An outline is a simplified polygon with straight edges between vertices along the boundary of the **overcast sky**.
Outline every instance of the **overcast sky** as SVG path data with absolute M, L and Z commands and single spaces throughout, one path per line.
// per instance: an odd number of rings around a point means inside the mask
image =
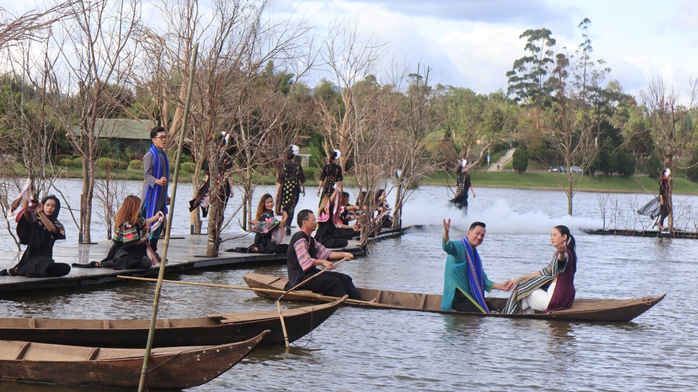
M 432 67 L 435 82 L 460 87 L 468 87 L 479 93 L 490 93 L 507 87 L 506 71 L 511 70 L 514 61 L 523 56 L 525 40 L 518 37 L 527 29 L 549 28 L 558 43 L 557 50 L 567 47 L 572 52 L 582 40 L 578 25 L 585 17 L 591 19 L 590 32 L 595 59 L 603 59 L 612 70 L 606 81 L 618 80 L 625 91 L 636 96 L 654 78 L 660 77 L 684 90 L 691 77 L 698 76 L 698 0 L 588 0 L 582 1 L 550 0 L 271 0 L 271 10 L 275 17 L 292 15 L 296 18 L 303 18 L 316 27 L 316 35 L 325 34 L 328 24 L 339 21 L 356 21 L 362 35 L 372 35 L 388 44 L 397 58 Z M 17 14 L 35 7 L 42 0 L 32 0 L 25 2 L 10 2 L 3 7 Z M 148 11 L 143 16 L 148 24 L 164 23 L 146 0 L 143 5 Z M 321 78 L 317 73 L 305 81 L 312 86 Z
M 577 27 L 585 17 L 591 20 L 590 33 L 595 59 L 603 59 L 612 70 L 606 81 L 618 80 L 626 93 L 637 94 L 653 78 L 660 77 L 680 87 L 685 87 L 692 76 L 698 75 L 698 0 L 605 0 L 566 1 L 562 0 L 330 0 L 311 1 L 277 0 L 277 10 L 295 9 L 295 15 L 305 17 L 320 29 L 335 20 L 357 20 L 362 33 L 368 36 L 372 33 L 379 38 L 390 43 L 391 49 L 402 56 L 432 67 L 439 83 L 470 88 L 481 94 L 507 88 L 506 72 L 511 70 L 514 61 L 524 55 L 525 40 L 518 37 L 527 29 L 549 28 L 558 43 L 557 50 L 566 47 L 572 52 L 581 42 L 581 33 Z

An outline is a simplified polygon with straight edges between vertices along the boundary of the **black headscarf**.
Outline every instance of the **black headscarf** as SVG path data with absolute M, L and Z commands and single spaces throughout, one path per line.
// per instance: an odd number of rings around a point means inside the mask
M 46 203 L 49 199 L 55 201 L 56 205 L 56 207 L 52 215 L 50 216 L 47 215 L 47 218 L 53 223 L 57 220 L 60 210 L 61 206 L 60 201 L 57 197 L 53 195 L 51 195 L 44 197 L 41 201 L 42 205 Z

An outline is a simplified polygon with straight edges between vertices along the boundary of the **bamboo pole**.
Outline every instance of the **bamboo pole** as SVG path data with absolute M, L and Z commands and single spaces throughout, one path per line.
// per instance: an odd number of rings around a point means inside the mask
M 138 391 L 143 392 L 148 371 L 148 364 L 153 342 L 162 283 L 164 279 L 165 267 L 172 223 L 174 214 L 177 186 L 179 174 L 180 163 L 185 137 L 187 122 L 192 94 L 198 48 L 198 43 L 195 43 L 193 50 L 189 78 L 188 88 L 178 146 L 175 162 L 172 193 L 167 221 L 163 248 L 153 305 L 150 325 L 139 385 Z
M 285 344 L 287 351 L 290 347 L 290 344 L 287 332 L 285 321 L 282 312 L 280 304 L 277 300 L 276 304 L 277 310 L 282 328 L 283 334 L 284 336 Z
M 242 286 L 237 286 L 209 283 L 179 281 L 163 279 L 162 282 L 165 283 L 188 285 L 203 287 L 219 288 L 241 290 L 280 295 L 287 292 L 282 290 L 259 288 L 254 288 Z M 395 309 L 408 309 L 402 306 L 386 304 L 381 303 L 347 298 L 344 302 L 347 304 Z M 299 297 L 304 297 L 310 300 L 314 300 L 330 302 L 341 298 L 338 297 L 328 296 L 315 293 L 310 293 L 294 292 L 293 295 Z M 129 280 L 149 282 L 158 282 L 158 279 L 121 275 L 117 275 L 118 278 Z
M 290 348 L 288 336 L 287 335 L 285 322 L 281 311 L 280 302 L 284 295 L 300 287 L 328 270 L 326 267 L 325 269 L 314 275 L 313 275 L 290 289 L 285 291 L 282 295 L 278 297 L 276 301 L 276 305 L 281 323 L 287 350 Z M 349 259 L 345 257 L 333 265 L 335 266 Z

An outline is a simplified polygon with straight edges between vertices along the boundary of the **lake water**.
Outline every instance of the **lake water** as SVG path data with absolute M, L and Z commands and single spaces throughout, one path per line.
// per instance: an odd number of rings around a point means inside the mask
M 343 308 L 310 335 L 297 341 L 288 352 L 283 348 L 258 348 L 234 368 L 217 379 L 192 391 L 304 391 L 413 390 L 428 391 L 469 390 L 628 391 L 655 390 L 696 390 L 698 379 L 693 373 L 698 365 L 694 347 L 698 345 L 698 330 L 694 305 L 698 300 L 695 283 L 698 272 L 698 241 L 690 240 L 585 235 L 576 229 L 602 227 L 598 194 L 579 192 L 575 198 L 575 217 L 566 216 L 566 199 L 562 191 L 539 191 L 477 188 L 468 216 L 446 206 L 446 190 L 441 187 L 423 187 L 405 209 L 405 225 L 420 225 L 399 238 L 375 243 L 368 255 L 340 265 L 339 270 L 352 276 L 357 286 L 420 292 L 441 293 L 445 255 L 440 246 L 441 219 L 450 217 L 453 221 L 452 238 L 462 237 L 471 221 L 480 219 L 488 224 L 487 236 L 479 249 L 489 278 L 498 282 L 542 268 L 553 257 L 548 235 L 553 225 L 566 224 L 575 230 L 579 260 L 576 281 L 578 298 L 626 298 L 667 293 L 666 299 L 631 323 L 609 324 L 469 317 L 388 310 Z M 154 290 L 153 284 L 131 282 L 79 290 L 27 293 L 0 298 L 0 317 L 133 318 L 149 318 Z M 159 317 L 196 317 L 214 313 L 273 309 L 273 302 L 257 298 L 251 292 L 186 286 L 164 285 Z M 285 265 L 273 265 L 204 271 L 179 276 L 182 280 L 244 286 L 242 276 L 250 271 L 285 275 Z M 632 218 L 632 205 L 648 201 L 652 195 L 617 195 L 616 203 L 626 205 L 624 215 L 644 226 L 649 223 Z M 0 384 L 1 390 L 34 391 L 81 391 L 85 389 Z M 188 213 L 174 220 L 175 232 L 188 233 Z M 177 211 L 184 210 L 191 191 L 187 188 L 179 193 Z M 679 196 L 688 210 L 698 202 L 694 196 Z M 318 198 L 307 196 L 299 207 L 315 208 Z M 125 183 L 137 189 L 140 183 Z M 495 290 L 492 295 L 505 296 Z

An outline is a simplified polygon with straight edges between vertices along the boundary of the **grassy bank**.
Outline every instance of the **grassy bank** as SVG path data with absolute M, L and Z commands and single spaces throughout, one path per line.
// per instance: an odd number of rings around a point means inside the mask
M 530 189 L 542 189 L 561 190 L 561 183 L 566 185 L 566 178 L 564 174 L 543 172 L 528 172 L 520 174 L 513 172 L 479 172 L 475 171 L 470 173 L 473 187 L 500 187 Z M 651 193 L 658 193 L 658 180 L 652 179 L 647 176 L 635 176 L 626 178 L 617 176 L 603 177 L 595 177 L 583 176 L 577 190 L 587 191 L 640 193 L 644 192 Z M 674 193 L 687 194 L 698 194 L 698 184 L 684 178 L 674 178 Z M 422 183 L 433 185 L 453 185 L 455 181 L 455 176 L 448 177 L 447 173 L 439 172 L 425 179 Z
M 493 187 L 531 189 L 562 190 L 561 184 L 567 182 L 564 174 L 543 172 L 528 172 L 521 174 L 509 171 L 493 172 L 472 171 L 471 175 L 473 187 Z M 603 177 L 595 177 L 583 176 L 578 189 L 584 191 L 642 193 L 658 193 L 658 181 L 647 176 L 635 176 L 626 178 L 617 176 Z M 421 185 L 455 185 L 455 175 L 442 172 L 438 172 L 422 180 Z M 698 184 L 687 179 L 676 177 L 674 181 L 674 193 L 681 194 L 698 194 Z M 113 170 L 110 174 L 111 178 L 117 180 L 128 180 L 143 181 L 143 173 L 139 170 Z M 81 178 L 83 170 L 76 168 L 62 168 L 60 178 Z M 255 176 L 253 181 L 257 184 L 270 185 L 275 183 L 274 174 L 260 176 Z M 306 174 L 307 181 L 306 188 L 317 188 L 316 170 L 310 169 Z M 190 183 L 194 175 L 180 170 L 180 183 Z M 1 175 L 22 175 L 23 168 L 16 167 L 12 171 L 5 170 Z M 356 183 L 353 176 L 345 176 L 345 185 L 354 187 Z M 96 169 L 96 178 L 105 178 L 104 170 Z

